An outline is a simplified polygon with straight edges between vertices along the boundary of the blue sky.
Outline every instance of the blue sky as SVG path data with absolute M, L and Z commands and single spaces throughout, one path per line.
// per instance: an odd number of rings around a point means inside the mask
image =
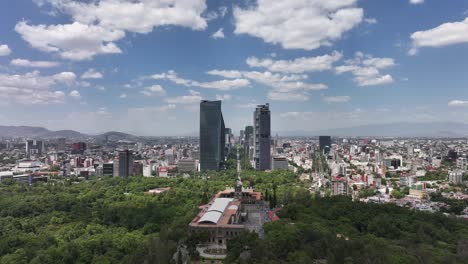
M 272 110 L 272 130 L 277 131 L 299 130 L 308 131 L 376 123 L 451 121 L 468 123 L 468 1 L 412 0 L 299 0 L 283 1 L 261 0 L 256 1 L 198 0 L 146 0 L 136 1 L 114 0 L 76 1 L 66 0 L 19 0 L 0 2 L 0 125 L 38 125 L 53 129 L 73 129 L 89 133 L 116 130 L 142 135 L 175 135 L 196 133 L 198 129 L 198 103 L 200 99 L 222 99 L 226 125 L 236 131 L 251 123 L 255 105 L 269 102 Z

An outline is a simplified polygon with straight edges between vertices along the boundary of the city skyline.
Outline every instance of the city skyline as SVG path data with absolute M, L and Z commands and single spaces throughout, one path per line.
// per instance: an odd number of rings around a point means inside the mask
M 95 5 L 65 0 L 23 0 L 0 4 L 0 125 L 29 125 L 46 127 L 53 130 L 70 129 L 91 134 L 108 131 L 119 131 L 140 135 L 176 135 L 196 133 L 198 125 L 200 100 L 222 100 L 225 125 L 237 131 L 252 123 L 251 114 L 257 105 L 270 102 L 272 131 L 302 130 L 313 131 L 379 123 L 456 121 L 468 123 L 468 77 L 464 73 L 468 66 L 462 55 L 468 53 L 468 3 L 461 1 L 448 5 L 438 1 L 389 1 L 291 1 L 267 5 L 267 1 L 173 1 L 165 6 L 154 1 L 135 2 L 107 0 L 95 1 Z M 272 14 L 277 16 L 274 22 L 267 18 Z M 116 20 L 119 16 L 127 17 L 126 21 Z

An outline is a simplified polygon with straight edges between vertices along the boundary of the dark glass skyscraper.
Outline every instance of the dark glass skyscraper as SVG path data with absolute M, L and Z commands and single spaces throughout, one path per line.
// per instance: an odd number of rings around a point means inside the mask
M 124 150 L 119 152 L 118 167 L 118 176 L 123 177 L 128 177 L 133 175 L 133 153 L 128 150 Z
M 264 105 L 258 105 L 254 113 L 254 159 L 255 169 L 260 170 L 267 170 L 271 169 L 271 116 L 269 108 L 269 103 Z
M 319 145 L 320 151 L 327 153 L 329 153 L 331 146 L 331 137 L 329 136 L 319 136 Z
M 211 170 L 219 170 L 224 167 L 225 155 L 225 145 L 226 141 L 225 132 L 225 126 L 221 108 L 221 101 L 207 101 L 205 100 L 200 102 L 200 128 L 199 132 L 200 158 L 200 171 Z
M 251 154 L 250 148 L 251 150 L 251 146 L 253 146 L 253 126 L 247 126 L 245 127 L 244 138 L 244 149 L 246 157 L 247 158 L 250 160 L 252 160 L 253 151 Z

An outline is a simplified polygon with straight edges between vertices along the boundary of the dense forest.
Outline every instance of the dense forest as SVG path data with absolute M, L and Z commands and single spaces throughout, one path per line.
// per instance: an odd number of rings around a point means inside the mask
M 281 221 L 267 223 L 265 227 L 266 239 L 261 241 L 255 234 L 245 233 L 228 243 L 228 254 L 227 262 L 232 263 L 314 263 L 314 261 L 325 261 L 328 263 L 467 263 L 468 257 L 468 223 L 449 218 L 439 213 L 435 214 L 411 211 L 394 205 L 388 205 L 366 204 L 353 202 L 348 197 L 312 198 L 307 192 L 297 192 L 279 214 Z
M 171 179 L 138 177 L 124 178 L 94 178 L 84 182 L 74 178 L 64 179 L 53 179 L 47 183 L 40 183 L 29 186 L 6 181 L 0 184 L 0 263 L 173 263 L 179 245 L 186 245 L 193 259 L 198 259 L 194 246 L 200 238 L 190 236 L 187 230 L 188 224 L 198 211 L 198 206 L 208 200 L 215 193 L 233 184 L 236 176 L 233 169 L 218 173 L 204 173 Z M 229 254 L 226 263 L 311 263 L 316 260 L 326 260 L 331 263 L 461 263 L 468 258 L 468 224 L 437 214 L 418 213 L 391 205 L 370 205 L 353 202 L 344 197 L 326 198 L 316 198 L 308 193 L 295 174 L 289 171 L 259 172 L 246 170 L 241 174 L 245 186 L 254 186 L 262 192 L 276 193 L 278 206 L 285 206 L 279 213 L 281 221 L 265 224 L 266 240 L 259 240 L 255 234 L 246 233 L 228 244 Z M 170 191 L 157 195 L 148 195 L 143 192 L 156 187 L 171 187 Z

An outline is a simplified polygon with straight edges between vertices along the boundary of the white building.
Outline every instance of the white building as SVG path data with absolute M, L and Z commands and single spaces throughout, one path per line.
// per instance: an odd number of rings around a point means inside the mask
M 289 165 L 287 160 L 286 157 L 273 157 L 272 160 L 272 170 L 279 169 L 283 169 L 287 170 Z
M 457 160 L 457 168 L 458 168 L 462 170 L 467 170 L 467 158 L 465 157 L 459 157 Z
M 449 174 L 448 179 L 449 177 L 449 182 L 455 184 L 461 184 L 463 181 L 463 172 L 459 170 L 455 170 L 457 171 L 450 171 Z

